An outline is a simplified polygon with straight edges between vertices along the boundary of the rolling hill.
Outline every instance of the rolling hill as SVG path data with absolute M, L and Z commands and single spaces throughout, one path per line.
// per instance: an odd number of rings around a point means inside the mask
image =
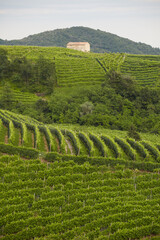
M 90 43 L 92 52 L 97 52 L 101 53 L 106 52 L 113 52 L 137 54 L 143 54 L 160 55 L 160 48 L 154 48 L 149 45 L 142 43 L 137 43 L 128 39 L 106 32 L 85 27 L 70 27 L 72 28 L 58 29 L 44 32 L 37 34 L 31 35 L 22 39 L 18 40 L 13 40 L 9 41 L 0 39 L 0 45 L 14 45 L 37 46 L 51 46 L 66 47 L 67 42 L 82 41 L 86 41 Z

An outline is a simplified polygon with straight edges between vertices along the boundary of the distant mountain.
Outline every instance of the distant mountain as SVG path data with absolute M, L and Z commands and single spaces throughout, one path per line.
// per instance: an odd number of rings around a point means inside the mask
M 149 45 L 142 43 L 138 43 L 130 40 L 126 38 L 123 38 L 113 34 L 99 30 L 95 30 L 90 28 L 84 27 L 70 27 L 72 28 L 58 29 L 51 31 L 47 31 L 37 34 L 31 35 L 20 40 L 13 40 L 9 41 L 0 39 L 0 45 L 16 45 L 39 46 L 51 46 L 66 47 L 66 44 L 71 41 L 86 41 L 90 43 L 92 52 L 97 52 L 101 53 L 106 52 L 123 52 L 135 54 L 139 54 L 160 55 L 160 48 L 154 48 Z

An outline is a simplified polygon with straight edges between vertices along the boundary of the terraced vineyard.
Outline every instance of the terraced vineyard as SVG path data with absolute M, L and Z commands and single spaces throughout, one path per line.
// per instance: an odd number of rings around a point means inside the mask
M 158 56 L 131 55 L 127 55 L 124 62 L 121 67 L 121 69 L 122 73 L 127 74 L 131 74 L 129 75 L 134 76 L 137 82 L 140 86 L 146 86 L 159 87 L 160 83 L 160 57 Z
M 41 47 L 16 47 L 18 46 L 11 47 L 8 46 L 4 48 L 7 49 L 9 55 L 11 59 L 16 56 L 20 57 L 24 56 L 34 61 L 35 58 L 41 55 L 54 61 L 56 65 L 56 72 L 57 82 L 58 86 L 74 86 L 80 84 L 98 84 L 102 83 L 105 79 L 105 73 L 111 68 L 117 70 L 121 58 L 123 59 L 122 54 L 105 54 L 85 53 L 73 50 L 62 48 L 56 48 L 52 47 L 48 48 Z
M 72 86 L 85 84 L 89 85 L 91 84 L 92 85 L 104 82 L 106 72 L 110 70 L 110 69 L 114 70 L 118 70 L 123 61 L 124 55 L 124 54 L 89 54 L 82 57 L 77 58 L 77 56 L 64 58 L 65 57 L 56 58 L 56 65 L 57 81 L 59 86 Z
M 52 152 L 62 155 L 88 157 L 99 157 L 119 159 L 123 159 L 124 161 L 139 162 L 144 162 L 146 163 L 151 162 L 156 163 L 160 163 L 160 154 L 159 150 L 160 142 L 153 143 L 155 142 L 146 141 L 146 139 L 142 139 L 142 141 L 138 142 L 132 139 L 126 138 L 126 136 L 123 137 L 118 134 L 113 136 L 108 135 L 104 133 L 98 133 L 88 130 L 89 131 L 84 131 L 79 128 L 78 130 L 67 129 L 56 125 L 45 125 L 33 119 L 26 116 L 20 115 L 4 110 L 0 110 L 0 141 L 4 146 L 4 143 L 11 144 L 8 146 L 22 147 L 19 149 L 28 148 L 32 148 L 40 154 L 46 152 L 47 159 L 50 159 L 50 155 L 52 158 Z
M 78 84 L 93 84 L 102 83 L 104 80 L 105 72 L 95 59 L 89 58 L 62 58 L 57 58 L 56 61 L 56 68 L 57 80 L 58 86 L 74 86 Z
M 39 101 L 39 97 L 34 94 L 25 92 L 21 92 L 20 90 L 16 90 L 12 89 L 12 99 L 13 97 L 12 101 L 16 102 L 20 102 L 24 104 L 27 103 L 28 105 L 28 103 L 30 104 L 35 103 L 38 99 Z M 3 91 L 3 87 L 0 87 L 0 98 L 2 97 Z
M 128 74 L 134 77 L 137 82 L 140 86 L 146 86 L 159 87 L 160 77 L 160 56 L 140 55 L 135 55 L 119 53 L 114 54 L 108 53 L 101 54 L 93 53 L 85 53 L 78 51 L 70 49 L 54 47 L 45 47 L 11 46 L 3 46 L 3 48 L 7 50 L 10 59 L 17 57 L 26 57 L 34 62 L 41 54 L 46 58 L 53 60 L 55 62 L 57 82 L 58 86 L 63 87 L 69 86 L 73 86 L 85 84 L 89 85 L 96 84 L 100 84 L 104 81 L 106 72 L 111 69 L 116 71 L 120 71 L 125 74 Z

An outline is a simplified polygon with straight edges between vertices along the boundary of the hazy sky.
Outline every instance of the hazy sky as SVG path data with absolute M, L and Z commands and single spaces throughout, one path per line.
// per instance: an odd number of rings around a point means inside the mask
M 5 39 L 20 39 L 29 35 L 49 30 L 53 30 L 59 28 L 63 28 L 75 26 L 84 26 L 109 32 L 116 34 L 122 37 L 125 37 L 137 42 L 141 42 L 149 44 L 155 47 L 160 47 L 160 0 L 0 0 L 0 38 Z

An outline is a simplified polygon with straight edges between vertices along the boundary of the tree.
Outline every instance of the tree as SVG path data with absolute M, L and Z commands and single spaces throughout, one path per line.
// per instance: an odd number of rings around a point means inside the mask
M 92 103 L 93 102 L 86 102 L 80 105 L 81 109 L 80 116 L 87 115 L 87 114 L 91 114 L 93 110 L 94 106 Z
M 128 75 L 123 75 L 120 73 L 113 70 L 110 70 L 106 75 L 106 81 L 109 81 L 109 83 L 111 86 L 111 87 L 115 89 L 116 93 L 122 95 L 120 96 L 126 97 L 132 100 L 133 99 L 135 99 L 136 95 L 136 84 L 133 78 L 134 77 L 132 77 Z
M 43 56 L 39 56 L 39 57 L 34 67 L 34 73 L 35 83 L 37 86 L 37 90 L 41 91 L 42 92 L 46 92 L 47 94 L 51 94 L 53 91 L 53 89 L 56 84 L 56 80 L 55 65 L 51 60 L 47 59 L 46 60 Z
M 25 57 L 21 58 L 17 57 L 11 62 L 12 73 L 12 77 L 11 81 L 15 84 L 19 86 L 24 86 L 28 88 L 31 84 L 32 85 L 33 72 L 33 68 L 31 62 Z
M 13 92 L 12 91 L 8 83 L 5 83 L 4 88 L 3 86 L 2 94 L 0 100 L 0 107 L 5 108 L 3 109 L 11 110 L 13 106 L 14 100 Z
M 136 130 L 136 129 L 135 125 L 132 124 L 129 129 L 127 135 L 129 136 L 127 137 L 133 138 L 137 141 L 140 141 L 141 139 L 140 135 L 139 134 Z
M 10 63 L 7 56 L 7 51 L 4 49 L 0 48 L 0 80 L 1 80 L 6 77 L 8 76 L 10 71 L 9 70 Z

